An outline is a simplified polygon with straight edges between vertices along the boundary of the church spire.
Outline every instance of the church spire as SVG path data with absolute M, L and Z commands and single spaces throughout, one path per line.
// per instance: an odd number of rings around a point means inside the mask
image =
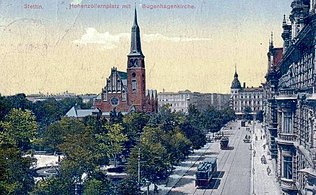
M 131 31 L 131 47 L 129 56 L 143 56 L 141 48 L 140 31 L 140 29 L 138 25 L 137 18 L 137 14 L 136 5 L 135 5 L 134 22 Z
M 271 36 L 269 46 L 270 49 L 274 48 L 273 37 L 273 32 L 271 32 Z
M 236 78 L 237 77 L 238 79 L 237 68 L 235 63 L 235 71 L 234 78 Z
M 135 5 L 134 18 L 134 24 L 132 25 L 137 26 L 138 26 L 137 19 L 137 14 L 136 3 Z

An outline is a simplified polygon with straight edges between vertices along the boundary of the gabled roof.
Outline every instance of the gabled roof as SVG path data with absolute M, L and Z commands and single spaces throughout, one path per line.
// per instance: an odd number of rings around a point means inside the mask
M 126 72 L 118 71 L 117 72 L 118 74 L 121 79 L 123 80 L 127 79 L 127 73 Z
M 281 61 L 283 56 L 283 48 L 274 48 L 273 51 L 274 49 L 273 56 L 273 65 L 277 67 Z
M 91 116 L 96 114 L 100 112 L 99 111 L 98 109 L 77 109 L 74 105 L 66 114 L 65 116 L 69 117 L 82 118 L 86 117 L 87 116 Z

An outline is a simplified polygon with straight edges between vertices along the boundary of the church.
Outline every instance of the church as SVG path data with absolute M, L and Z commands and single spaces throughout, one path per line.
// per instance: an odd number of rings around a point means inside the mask
M 141 46 L 140 27 L 139 29 L 137 18 L 137 11 L 135 7 L 134 22 L 131 31 L 131 45 L 129 54 L 127 56 L 127 72 L 119 71 L 116 67 L 112 67 L 110 75 L 106 80 L 105 87 L 103 87 L 100 95 L 95 99 L 94 104 L 94 108 L 98 109 L 104 113 L 108 113 L 112 111 L 112 110 L 116 110 L 117 112 L 126 113 L 133 111 L 142 112 L 157 112 L 158 103 L 157 98 L 157 90 L 146 90 L 146 86 L 145 57 L 142 51 Z

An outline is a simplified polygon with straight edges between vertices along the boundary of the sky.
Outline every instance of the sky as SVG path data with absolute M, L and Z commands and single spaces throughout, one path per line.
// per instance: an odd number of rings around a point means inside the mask
M 105 80 L 110 74 L 111 67 L 116 67 L 122 71 L 126 71 L 127 57 L 130 47 L 130 33 L 134 15 L 134 7 L 137 7 L 138 21 L 141 31 L 142 49 L 145 56 L 147 88 L 174 92 L 187 89 L 191 91 L 229 93 L 236 65 L 241 83 L 246 82 L 247 86 L 258 86 L 263 82 L 267 67 L 267 52 L 271 32 L 274 32 L 274 46 L 283 47 L 281 38 L 283 15 L 289 16 L 291 0 L 159 0 L 15 0 L 0 0 L 0 95 L 12 95 L 18 93 L 32 94 L 37 93 L 61 93 L 67 91 L 79 94 L 90 93 L 100 93 L 105 84 Z M 182 8 L 170 8 L 170 5 L 182 5 Z M 164 6 L 165 8 L 152 7 L 155 5 Z

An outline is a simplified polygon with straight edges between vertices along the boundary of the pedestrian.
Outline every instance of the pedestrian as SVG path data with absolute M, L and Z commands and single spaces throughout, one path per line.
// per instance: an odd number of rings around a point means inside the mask
M 158 193 L 159 191 L 158 192 L 158 187 L 155 183 L 154 186 L 154 193 Z
M 263 144 L 263 148 L 265 151 L 266 144 Z
M 270 175 L 271 171 L 270 167 L 268 165 L 267 170 L 267 174 Z

